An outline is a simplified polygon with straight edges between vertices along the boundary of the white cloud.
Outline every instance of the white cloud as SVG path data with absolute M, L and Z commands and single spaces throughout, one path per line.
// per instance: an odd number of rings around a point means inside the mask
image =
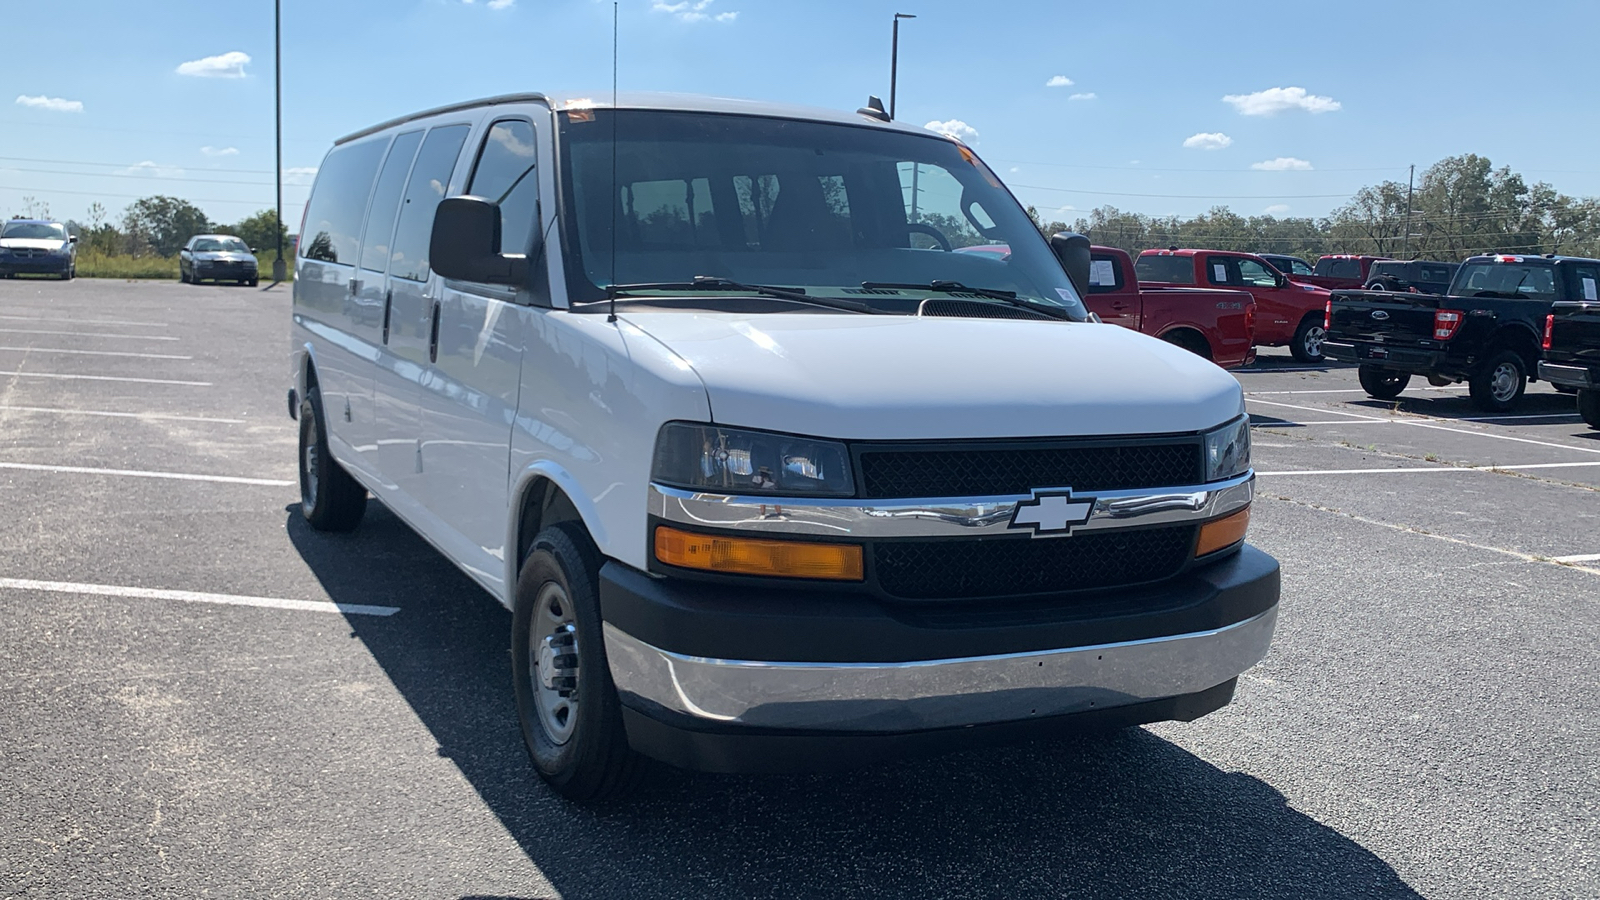
M 711 21 L 724 22 L 733 22 L 740 13 L 734 11 L 712 14 L 706 10 L 715 0 L 680 0 L 674 3 L 669 3 L 664 0 L 653 0 L 652 11 L 668 13 L 685 22 Z
M 1184 140 L 1182 146 L 1191 149 L 1216 150 L 1226 148 L 1232 144 L 1232 139 L 1224 133 L 1217 132 L 1213 133 L 1197 133 Z
M 1063 75 L 1055 75 L 1046 82 L 1046 87 L 1067 87 L 1076 84 L 1073 80 Z
M 1264 171 L 1307 171 L 1313 168 L 1310 162 L 1305 160 L 1291 157 L 1280 157 L 1273 159 L 1251 164 L 1250 169 Z
M 1222 98 L 1225 102 L 1232 104 L 1240 114 L 1252 116 L 1271 116 L 1287 110 L 1300 109 L 1317 114 L 1340 110 L 1342 104 L 1329 97 L 1308 94 L 1305 89 L 1298 87 L 1273 88 L 1249 94 L 1227 95 Z
M 200 148 L 201 154 L 208 157 L 214 157 L 233 156 L 238 155 L 240 151 L 234 147 L 225 147 L 219 148 L 208 146 L 204 146 Z
M 1014 174 L 1020 172 L 1020 168 L 1016 166 L 1009 167 L 1009 173 Z
M 43 95 L 35 96 L 19 95 L 16 99 L 16 104 L 24 106 L 62 112 L 83 112 L 83 102 L 50 97 Z
M 183 63 L 175 69 L 178 74 L 197 77 L 232 78 L 245 78 L 244 66 L 252 61 L 248 54 L 238 51 L 231 51 L 222 54 Z
M 1274 216 L 1289 212 L 1291 208 L 1288 204 L 1275 204 L 1267 207 L 1263 210 L 1264 214 Z
M 283 169 L 283 179 L 286 184 L 307 185 L 311 184 L 318 170 L 318 167 L 294 167 Z
M 1073 93 L 1068 98 L 1069 101 L 1084 101 L 1097 99 L 1097 94 L 1093 92 Z
M 141 175 L 159 178 L 182 178 L 185 170 L 181 168 L 160 165 L 150 160 L 146 160 L 122 170 L 122 174 L 131 175 Z
M 936 120 L 926 123 L 924 127 L 930 130 L 970 143 L 976 141 L 979 135 L 977 130 L 961 120 L 955 118 L 942 122 Z
M 514 5 L 517 0 L 488 0 L 486 5 L 488 9 L 496 10 L 508 8 Z M 475 0 L 462 0 L 463 4 L 470 5 L 474 4 Z

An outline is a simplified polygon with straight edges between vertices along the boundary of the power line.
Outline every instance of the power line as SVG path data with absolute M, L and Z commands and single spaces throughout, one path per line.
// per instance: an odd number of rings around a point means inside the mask
M 63 165 L 95 166 L 117 168 L 132 168 L 145 163 L 117 163 L 78 161 L 44 158 L 29 158 L 0 156 L 0 160 L 22 162 L 45 163 Z M 209 172 L 222 172 L 244 174 L 261 174 L 270 175 L 274 174 L 273 170 L 262 170 L 240 169 L 221 167 L 213 168 L 209 167 L 203 170 Z
M 95 191 L 80 191 L 49 189 L 42 189 L 35 187 L 21 187 L 0 185 L 0 190 L 9 190 L 42 194 L 63 194 L 124 199 L 142 199 L 152 195 L 146 194 L 120 194 Z M 195 198 L 184 198 L 190 202 L 205 203 L 232 203 L 245 204 L 257 202 L 249 199 Z
M 186 132 L 150 129 L 121 128 L 106 126 L 89 126 L 64 123 L 11 120 L 0 120 L 0 125 L 62 128 L 85 131 L 148 134 L 166 136 L 182 136 L 212 139 L 247 140 L 272 140 L 271 136 L 263 135 L 233 135 L 210 133 Z M 315 143 L 328 147 L 331 142 L 326 140 L 285 138 L 285 140 L 303 143 Z
M 275 182 L 265 181 L 250 181 L 218 179 L 193 178 L 183 175 L 160 174 L 154 171 L 148 172 L 124 172 L 116 173 L 94 172 L 74 172 L 58 170 L 11 167 L 5 171 L 63 175 L 78 177 L 100 177 L 148 180 L 183 181 L 194 183 L 221 184 L 255 186 L 272 186 Z M 311 185 L 285 184 L 289 187 L 299 187 L 309 189 Z

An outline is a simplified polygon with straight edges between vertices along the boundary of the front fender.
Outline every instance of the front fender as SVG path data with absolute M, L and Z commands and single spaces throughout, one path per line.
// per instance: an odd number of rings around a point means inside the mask
M 569 471 L 552 459 L 536 459 L 516 474 L 511 490 L 505 555 L 507 596 L 503 601 L 509 606 L 512 601 L 518 577 L 523 536 L 519 532 L 522 521 L 522 512 L 531 492 L 540 481 L 548 481 L 561 490 L 574 507 L 584 527 L 596 546 L 606 548 L 611 542 L 598 508 L 588 496 L 579 480 Z

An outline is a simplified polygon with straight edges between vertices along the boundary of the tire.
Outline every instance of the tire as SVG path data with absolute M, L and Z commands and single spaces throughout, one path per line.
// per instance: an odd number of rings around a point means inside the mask
M 1306 363 L 1322 363 L 1326 358 L 1322 351 L 1322 344 L 1326 333 L 1322 319 L 1316 313 L 1303 318 L 1297 329 L 1291 343 L 1291 352 L 1294 359 Z
M 1383 282 L 1379 281 L 1373 281 L 1365 286 L 1365 290 L 1374 291 L 1387 291 L 1387 289 Z
M 1583 389 L 1578 392 L 1577 399 L 1577 405 L 1578 411 L 1584 422 L 1591 428 L 1600 430 L 1600 389 Z
M 247 285 L 251 287 L 257 287 L 259 283 L 259 276 L 248 279 Z
M 1474 404 L 1484 411 L 1498 413 L 1511 411 L 1518 406 L 1525 391 L 1527 382 L 1527 367 L 1519 354 L 1511 350 L 1503 350 L 1490 356 L 1469 380 L 1469 395 Z
M 348 532 L 358 527 L 366 509 L 367 491 L 332 456 L 328 449 L 326 423 L 319 389 L 313 386 L 308 389 L 300 407 L 299 478 L 301 489 L 301 512 L 308 523 L 317 531 Z
M 1171 344 L 1182 348 L 1207 360 L 1212 360 L 1209 344 L 1203 336 L 1195 332 L 1183 329 L 1179 329 L 1162 335 L 1161 339 Z
M 1359 366 L 1358 378 L 1362 387 L 1370 397 L 1381 400 L 1392 400 L 1399 396 L 1408 384 L 1411 377 L 1409 373 L 1392 371 L 1373 366 Z
M 541 530 L 520 570 L 513 613 L 512 650 L 515 699 L 525 744 L 537 773 L 560 795 L 577 803 L 592 803 L 625 793 L 637 783 L 643 761 L 628 745 L 621 718 L 621 709 L 606 657 L 597 590 L 598 554 L 577 523 L 561 523 Z

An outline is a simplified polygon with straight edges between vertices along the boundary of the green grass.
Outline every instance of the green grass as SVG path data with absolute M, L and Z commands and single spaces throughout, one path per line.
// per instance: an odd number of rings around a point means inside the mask
M 177 259 L 157 256 L 136 256 L 83 252 L 78 255 L 76 266 L 78 277 L 122 279 L 179 280 L 179 267 Z M 258 255 L 260 277 L 270 282 L 275 253 Z M 287 281 L 293 281 L 293 258 L 287 260 Z

